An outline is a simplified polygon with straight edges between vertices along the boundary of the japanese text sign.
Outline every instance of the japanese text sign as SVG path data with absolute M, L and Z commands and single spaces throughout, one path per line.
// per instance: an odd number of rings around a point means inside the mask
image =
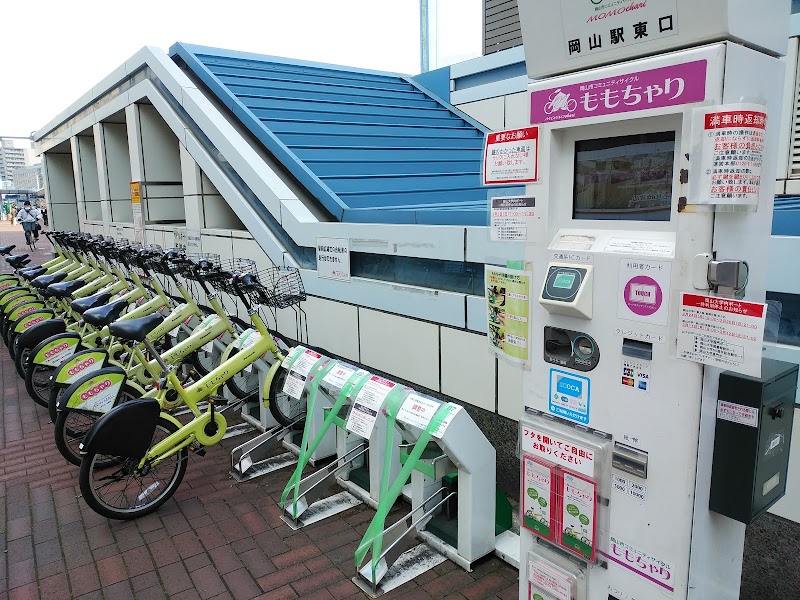
M 705 97 L 707 60 L 698 60 L 675 65 L 561 86 L 531 92 L 531 113 L 530 120 L 532 124 L 553 122 L 674 106 L 703 101 Z
M 518 196 L 508 197 L 503 196 L 490 198 L 490 240 L 495 241 L 527 241 L 529 229 L 541 217 L 537 217 L 535 209 L 535 198 L 531 196 Z
M 677 348 L 678 358 L 689 360 L 757 377 L 761 374 L 762 347 L 766 317 L 766 304 L 684 293 L 682 297 Z
M 567 467 L 576 472 L 590 477 L 594 476 L 595 460 L 594 450 L 555 436 L 548 432 L 542 432 L 531 426 L 525 425 L 521 428 L 522 434 L 521 446 L 523 451 L 536 458 Z
M 317 239 L 316 251 L 317 267 L 319 277 L 349 281 L 351 276 L 350 269 L 350 254 L 349 239 L 343 238 L 323 238 L 321 237 Z
M 673 566 L 668 562 L 655 557 L 649 553 L 645 552 L 626 542 L 614 535 L 610 535 L 608 552 L 602 551 L 598 552 L 616 564 L 642 577 L 669 592 L 674 592 L 674 582 Z
M 563 50 L 568 58 L 576 58 L 642 43 L 655 41 L 678 33 L 678 24 L 676 0 L 593 0 L 585 2 L 577 2 L 573 0 L 561 0 L 561 9 L 565 43 Z
M 692 137 L 692 167 L 690 171 L 690 184 L 691 202 L 697 204 L 736 205 L 757 205 L 759 200 L 767 118 L 765 106 L 756 104 L 734 104 L 708 108 L 696 109 L 693 116 Z
M 499 356 L 509 359 L 513 362 L 527 362 L 529 358 L 529 336 L 530 288 L 531 272 L 495 267 L 487 265 L 485 269 L 486 295 L 488 323 L 488 339 L 491 351 Z
M 538 152 L 539 130 L 537 126 L 497 132 L 487 134 L 484 149 L 483 185 L 519 184 L 536 182 L 538 178 Z

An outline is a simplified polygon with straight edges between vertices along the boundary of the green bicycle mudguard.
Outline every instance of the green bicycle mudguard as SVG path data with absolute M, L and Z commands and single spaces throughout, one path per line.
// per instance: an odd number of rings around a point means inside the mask
M 8 302 L 21 295 L 27 294 L 34 295 L 29 288 L 22 286 L 12 286 L 14 287 L 8 288 L 0 293 L 0 307 L 5 307 Z
M 41 342 L 35 347 L 31 353 L 32 358 L 30 360 L 31 364 L 43 365 L 56 367 L 76 353 L 81 347 L 81 336 L 75 332 L 65 332 L 49 337 Z
M 24 303 L 32 301 L 42 302 L 39 297 L 31 293 L 21 293 L 23 294 L 16 295 L 7 302 L 2 308 L 3 317 L 10 315 L 12 311 Z
M 14 287 L 19 286 L 19 281 L 15 278 L 10 278 L 8 279 L 0 280 L 0 293 L 1 293 Z
M 67 387 L 79 379 L 108 366 L 111 358 L 105 349 L 95 349 L 97 348 L 78 351 L 60 364 L 51 376 L 51 385 L 63 387 Z
M 58 410 L 76 410 L 98 414 L 104 414 L 110 411 L 117 403 L 128 376 L 122 368 L 113 366 L 100 369 L 79 378 L 67 388 L 58 400 Z
M 27 331 L 45 321 L 56 318 L 53 310 L 41 308 L 33 311 L 17 319 L 13 324 L 11 328 L 11 331 L 16 334 L 21 334 Z
M 79 448 L 83 453 L 96 452 L 113 456 L 135 458 L 141 458 L 146 454 L 150 446 L 160 415 L 160 406 L 157 400 L 143 398 L 129 401 L 115 407 L 96 421 L 86 434 Z
M 53 336 L 66 331 L 66 323 L 61 319 L 55 319 L 52 315 L 44 319 L 23 330 L 15 342 L 18 348 L 34 348 L 41 342 Z M 16 322 L 22 321 L 28 317 L 24 317 Z M 36 313 L 31 313 L 31 315 L 36 315 Z
M 47 305 L 41 300 L 29 300 L 31 301 L 21 302 L 15 305 L 9 312 L 6 319 L 11 323 L 14 323 L 21 318 L 37 310 L 46 309 Z

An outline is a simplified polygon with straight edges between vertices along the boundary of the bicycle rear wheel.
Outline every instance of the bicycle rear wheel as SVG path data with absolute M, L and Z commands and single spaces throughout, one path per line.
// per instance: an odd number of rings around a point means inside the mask
M 154 465 L 147 463 L 142 471 L 137 468 L 140 460 L 123 457 L 114 457 L 93 452 L 86 454 L 81 463 L 79 482 L 82 495 L 88 506 L 97 513 L 108 518 L 124 520 L 131 520 L 155 511 L 171 497 L 179 486 L 186 471 L 189 451 L 185 448 Z M 151 447 L 179 429 L 174 423 L 160 417 L 151 442 Z
M 285 426 L 290 425 L 306 413 L 306 402 L 302 397 L 298 400 L 285 393 L 283 389 L 286 380 L 287 372 L 284 368 L 279 368 L 272 381 L 269 392 L 269 408 L 271 413 L 278 423 Z
M 92 413 L 73 410 L 58 411 L 55 423 L 55 443 L 59 451 L 67 461 L 77 466 L 81 465 L 82 459 L 79 446 L 88 431 L 104 413 Z M 121 392 L 119 403 L 125 402 L 132 399 L 140 398 L 141 394 L 136 389 L 126 385 Z

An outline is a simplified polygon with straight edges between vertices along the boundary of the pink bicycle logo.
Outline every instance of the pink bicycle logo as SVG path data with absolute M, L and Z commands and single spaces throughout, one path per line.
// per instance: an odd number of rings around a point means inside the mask
M 557 88 L 548 98 L 548 102 L 544 106 L 544 112 L 548 115 L 558 111 L 574 112 L 577 108 L 577 100 L 570 98 L 570 94 L 562 92 L 561 88 Z
M 80 363 L 72 368 L 68 370 L 68 375 L 72 376 L 78 373 L 92 365 L 96 362 L 94 358 L 90 356 L 90 358 Z
M 46 318 L 43 316 L 39 316 L 29 321 L 24 324 L 24 329 L 27 329 L 38 323 L 42 322 Z
M 110 387 L 112 384 L 111 380 L 107 379 L 102 382 L 96 385 L 92 388 L 81 394 L 80 397 L 82 401 L 86 401 L 93 396 Z
M 45 354 L 45 358 L 50 358 L 55 355 L 70 347 L 68 343 L 65 342 L 49 350 Z

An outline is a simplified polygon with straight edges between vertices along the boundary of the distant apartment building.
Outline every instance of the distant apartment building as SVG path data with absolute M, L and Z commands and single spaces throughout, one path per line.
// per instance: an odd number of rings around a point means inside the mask
M 38 190 L 42 188 L 43 184 L 41 163 L 36 165 L 18 167 L 13 171 L 12 176 L 13 185 L 15 189 L 26 190 Z
M 5 180 L 14 181 L 14 173 L 16 169 L 27 166 L 25 151 L 23 148 L 16 148 L 13 140 L 3 139 L 0 142 L 0 180 Z

